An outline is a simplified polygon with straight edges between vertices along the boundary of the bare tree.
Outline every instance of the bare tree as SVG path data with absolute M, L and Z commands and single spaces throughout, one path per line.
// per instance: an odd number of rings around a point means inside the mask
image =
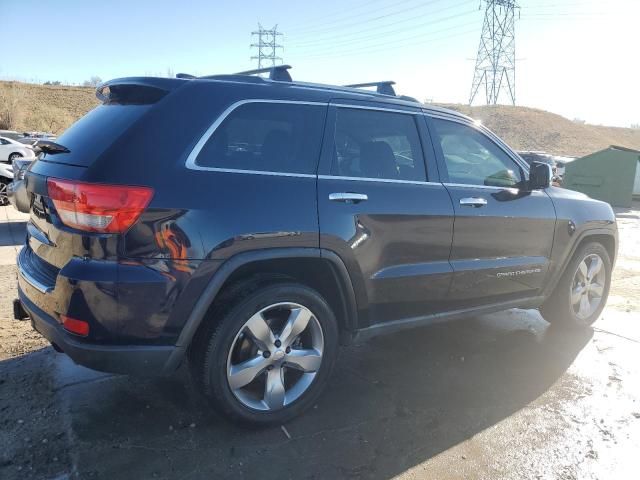
M 102 79 L 98 76 L 91 76 L 90 79 L 83 82 L 83 86 L 88 87 L 95 87 L 102 83 Z

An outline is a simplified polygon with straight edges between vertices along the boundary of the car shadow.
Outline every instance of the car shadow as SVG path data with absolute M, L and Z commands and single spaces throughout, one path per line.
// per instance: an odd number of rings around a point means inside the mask
M 372 340 L 367 344 L 342 349 L 332 380 L 317 404 L 302 416 L 281 427 L 253 430 L 235 426 L 212 412 L 206 401 L 192 389 L 184 370 L 167 379 L 146 380 L 122 376 L 94 376 L 74 365 L 66 367 L 67 387 L 60 388 L 71 415 L 71 423 L 77 445 L 72 445 L 80 478 L 260 478 L 391 478 L 488 428 L 528 405 L 562 377 L 566 370 L 591 336 L 591 332 L 564 332 L 552 328 L 534 311 L 513 310 L 400 333 Z M 85 372 L 73 381 L 74 369 Z

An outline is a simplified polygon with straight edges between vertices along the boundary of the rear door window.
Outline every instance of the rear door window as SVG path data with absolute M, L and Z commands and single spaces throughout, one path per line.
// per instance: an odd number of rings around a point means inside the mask
M 314 174 L 317 168 L 326 111 L 326 106 L 321 104 L 316 105 L 288 103 L 255 102 L 242 105 L 231 112 L 216 129 L 197 156 L 195 163 L 199 167 L 284 173 Z
M 335 146 L 331 174 L 338 176 L 356 177 L 395 180 L 426 181 L 424 161 L 418 130 L 415 121 L 415 115 L 377 110 L 339 107 L 337 111 L 335 126 Z

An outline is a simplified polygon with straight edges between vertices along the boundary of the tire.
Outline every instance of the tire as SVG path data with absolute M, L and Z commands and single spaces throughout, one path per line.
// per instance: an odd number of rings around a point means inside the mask
M 24 157 L 23 156 L 23 155 L 19 153 L 13 153 L 9 155 L 8 160 L 10 162 L 11 162 L 15 159 Z
M 552 295 L 548 298 L 540 309 L 543 318 L 552 324 L 568 328 L 587 328 L 597 320 L 605 306 L 610 287 L 612 267 L 609 254 L 602 244 L 596 242 L 592 242 L 580 247 L 567 266 Z M 600 265 L 598 269 L 597 263 L 599 258 Z
M 192 374 L 204 394 L 221 414 L 234 421 L 254 426 L 281 424 L 300 414 L 316 400 L 326 385 L 334 364 L 338 348 L 338 329 L 334 313 L 320 294 L 306 286 L 292 282 L 269 284 L 255 282 L 234 289 L 217 304 L 229 305 L 216 310 L 206 319 L 208 323 L 195 340 L 189 358 Z M 294 326 L 293 330 L 286 329 L 288 324 Z M 302 366 L 308 369 L 304 373 Z
M 0 206 L 4 206 L 9 204 L 8 192 L 7 191 L 8 185 L 11 181 L 3 178 L 0 178 Z

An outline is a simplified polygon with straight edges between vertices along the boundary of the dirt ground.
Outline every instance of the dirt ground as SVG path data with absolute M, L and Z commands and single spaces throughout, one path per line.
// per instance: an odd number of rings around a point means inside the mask
M 191 387 L 183 370 L 166 379 L 142 379 L 96 373 L 73 364 L 66 356 L 54 353 L 25 323 L 11 320 L 11 301 L 15 296 L 15 266 L 0 265 L 0 479 L 101 478 L 107 479 L 180 478 L 189 479 L 248 478 L 495 479 L 637 479 L 637 455 L 640 449 L 640 207 L 633 210 L 618 212 L 621 245 L 608 306 L 592 330 L 580 333 L 552 329 L 535 311 L 511 310 L 375 339 L 366 344 L 342 349 L 331 385 L 312 410 L 281 428 L 250 431 L 236 427 L 217 416 Z

